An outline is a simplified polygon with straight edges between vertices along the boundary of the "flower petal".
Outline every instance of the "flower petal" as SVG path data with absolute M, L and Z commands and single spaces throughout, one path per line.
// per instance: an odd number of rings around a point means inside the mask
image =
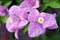
M 19 28 L 21 29 L 25 27 L 27 25 L 28 21 L 26 19 L 22 18 L 21 19 L 21 20 L 19 24 Z
M 39 14 L 38 10 L 35 9 L 31 9 L 30 12 L 29 17 L 28 15 L 28 19 L 30 22 L 34 21 L 33 22 L 37 21 L 38 16 Z
M 39 6 L 39 0 L 24 0 L 20 5 L 21 8 L 38 8 Z
M 30 23 L 28 30 L 28 33 L 29 37 L 36 37 L 40 35 L 45 33 L 46 29 L 44 29 L 41 27 L 42 26 L 37 23 Z
M 6 29 L 10 32 L 15 32 L 16 29 L 18 29 L 18 25 L 19 21 L 18 20 L 16 21 L 12 19 L 9 18 L 11 18 L 10 16 L 7 20 L 6 25 Z
M 33 8 L 38 8 L 40 6 L 39 1 L 40 0 L 35 0 L 35 6 L 34 4 Z
M 15 34 L 16 39 L 20 39 L 18 37 L 18 29 L 17 31 L 16 29 Z
M 57 26 L 59 25 L 55 24 L 52 26 L 48 27 L 48 29 L 55 29 L 59 27 Z
M 20 8 L 28 8 L 32 6 L 27 2 L 27 1 L 23 1 L 20 5 Z
M 43 24 L 43 28 L 46 28 L 54 25 L 55 23 L 56 25 L 56 20 L 54 15 L 53 14 L 49 14 L 45 13 L 44 20 L 45 22 Z
M 9 14 L 7 14 L 8 12 L 8 8 L 4 7 L 5 6 L 0 6 L 0 16 L 5 16 Z
M 13 5 L 9 10 L 9 17 L 11 15 L 20 13 L 20 11 L 21 11 L 19 7 L 15 5 Z

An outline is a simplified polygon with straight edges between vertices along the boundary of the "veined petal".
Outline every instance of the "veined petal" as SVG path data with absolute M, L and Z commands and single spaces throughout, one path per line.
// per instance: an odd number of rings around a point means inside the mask
M 33 23 L 31 22 L 28 29 L 28 33 L 29 37 L 38 37 L 40 35 L 45 33 L 46 29 L 43 29 L 42 26 L 37 23 Z

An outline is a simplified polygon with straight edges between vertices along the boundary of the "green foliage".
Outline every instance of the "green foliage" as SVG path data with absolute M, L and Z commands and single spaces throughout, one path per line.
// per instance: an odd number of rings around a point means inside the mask
M 60 8 L 60 2 L 57 0 L 43 0 L 43 4 L 45 4 L 49 6 L 49 7 L 56 8 Z
M 16 0 L 18 5 L 20 5 L 20 3 L 24 0 Z
M 14 33 L 10 33 L 10 40 L 15 40 L 15 38 Z
M 8 17 L 6 16 L 1 17 L 0 15 L 0 22 L 2 23 L 6 23 L 6 21 Z
M 2 1 L 0 0 L 0 6 L 2 3 Z
M 12 2 L 12 0 L 0 0 L 1 2 L 0 1 L 1 5 L 7 6 L 6 7 L 10 6 L 10 5 Z

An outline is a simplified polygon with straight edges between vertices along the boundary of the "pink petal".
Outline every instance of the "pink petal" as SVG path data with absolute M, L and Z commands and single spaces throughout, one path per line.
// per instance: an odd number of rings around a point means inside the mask
M 27 25 L 28 21 L 23 18 L 21 18 L 21 20 L 19 24 L 19 28 L 21 29 L 25 27 Z
M 20 5 L 20 8 L 28 8 L 32 6 L 27 2 L 27 1 L 23 1 Z
M 5 16 L 9 14 L 7 14 L 8 12 L 8 8 L 4 7 L 6 6 L 1 6 L 0 4 L 0 16 Z
M 48 29 L 55 29 L 59 27 L 57 26 L 59 25 L 55 24 L 52 26 L 48 27 Z
M 53 15 L 55 18 L 57 16 L 55 12 Z
M 39 6 L 39 0 L 24 0 L 20 5 L 21 8 L 38 8 Z
M 28 15 L 28 19 L 31 23 L 33 20 L 33 22 L 37 21 L 38 15 L 39 15 L 39 11 L 35 9 L 31 9 L 30 12 L 29 17 Z
M 34 6 L 32 7 L 34 8 L 38 8 L 40 6 L 39 1 L 40 0 L 36 0 L 36 2 Z
M 13 20 L 11 23 L 10 18 L 12 17 L 9 17 L 6 22 L 6 29 L 10 32 L 14 32 L 18 27 L 18 25 L 19 21 L 17 20 Z
M 38 37 L 40 35 L 45 33 L 46 29 L 43 29 L 42 26 L 37 23 L 30 23 L 28 30 L 28 33 L 29 37 Z
M 15 5 L 13 5 L 9 10 L 9 17 L 11 15 L 20 13 L 20 11 L 21 11 L 19 7 Z
M 46 28 L 51 26 L 55 24 L 56 24 L 56 20 L 54 16 L 52 15 L 54 14 L 48 14 L 46 13 L 44 17 L 43 29 L 44 28 Z
M 15 34 L 16 39 L 20 39 L 18 37 L 18 29 L 17 31 L 16 29 Z

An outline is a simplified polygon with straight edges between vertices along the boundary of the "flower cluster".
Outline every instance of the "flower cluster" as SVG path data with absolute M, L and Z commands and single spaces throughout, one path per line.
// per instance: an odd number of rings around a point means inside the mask
M 18 31 L 22 29 L 29 23 L 30 23 L 28 29 L 28 33 L 29 37 L 38 37 L 40 35 L 45 33 L 47 29 L 54 29 L 58 28 L 58 27 L 55 17 L 56 17 L 56 13 L 52 14 L 47 13 L 43 12 L 39 12 L 37 9 L 40 5 L 39 0 L 24 0 L 19 6 L 15 5 L 11 6 L 12 7 L 8 10 L 9 14 L 8 13 L 9 16 L 6 22 L 6 29 L 10 32 L 14 32 L 15 34 L 15 36 L 18 40 Z M 0 13 L 0 14 L 1 15 L 3 15 L 1 16 L 6 15 L 1 12 Z M 3 12 L 3 9 L 2 10 Z

